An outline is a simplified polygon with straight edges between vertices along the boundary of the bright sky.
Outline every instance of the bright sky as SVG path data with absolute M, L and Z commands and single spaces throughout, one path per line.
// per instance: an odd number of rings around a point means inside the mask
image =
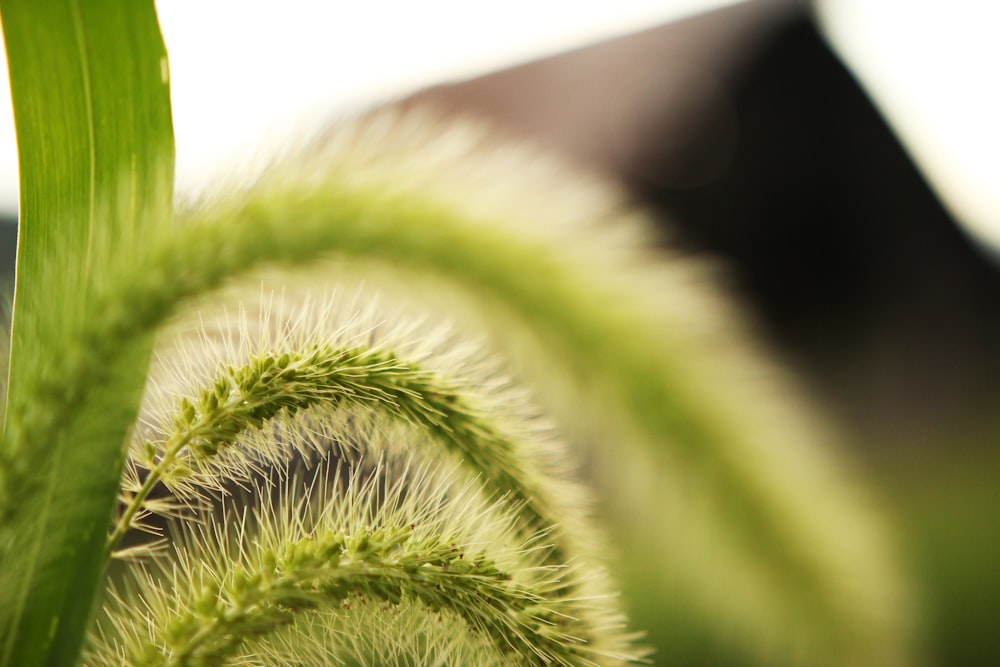
M 481 73 L 730 4 L 739 0 L 506 0 L 502 2 L 470 2 L 466 0 L 366 0 L 360 3 L 331 0 L 283 0 L 280 5 L 272 0 L 158 0 L 157 7 L 171 65 L 171 80 L 177 156 L 177 186 L 188 191 L 242 160 L 258 159 L 292 130 L 300 138 L 304 127 L 320 124 L 338 113 L 409 92 L 436 82 Z M 15 211 L 17 203 L 16 148 L 11 114 L 0 113 L 0 210 Z M 0 86 L 0 110 L 10 109 L 9 90 L 5 80 Z
M 735 2 L 740 0 L 507 0 L 503 2 L 469 2 L 465 0 L 370 0 L 348 3 L 325 0 L 284 0 L 278 10 L 273 0 L 159 0 L 158 9 L 170 57 L 177 150 L 178 187 L 190 190 L 243 157 L 258 157 L 293 129 L 297 135 L 339 112 L 403 94 L 432 83 L 482 73 Z M 1000 3 L 984 0 L 819 0 L 824 24 L 836 47 L 859 76 L 949 207 L 982 237 L 1000 245 L 1000 156 L 1000 91 L 995 70 L 1000 63 Z M 17 197 L 16 152 L 10 113 L 0 114 L 0 209 L 15 210 Z M 8 87 L 0 83 L 0 109 L 10 109 Z

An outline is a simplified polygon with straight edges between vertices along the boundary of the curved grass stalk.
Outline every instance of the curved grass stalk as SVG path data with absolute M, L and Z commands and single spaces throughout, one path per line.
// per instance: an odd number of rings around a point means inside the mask
M 488 502 L 471 487 L 456 487 L 447 477 L 404 463 L 388 481 L 384 464 L 365 476 L 356 466 L 342 489 L 330 491 L 322 485 L 329 475 L 320 470 L 303 496 L 285 476 L 278 505 L 261 504 L 249 519 L 245 510 L 235 523 L 225 515 L 203 523 L 183 522 L 171 564 L 133 565 L 132 588 L 121 595 L 86 663 L 166 667 L 241 664 L 246 657 L 257 665 L 283 643 L 296 647 L 295 662 L 305 664 L 301 648 L 318 642 L 335 645 L 316 664 L 349 659 L 362 644 L 338 639 L 376 631 L 348 613 L 352 605 L 383 601 L 385 615 L 395 614 L 401 605 L 409 605 L 406 618 L 446 617 L 471 633 L 465 651 L 495 653 L 520 664 L 615 665 L 641 653 L 625 648 L 630 638 L 622 634 L 611 598 L 582 600 L 566 596 L 565 580 L 592 574 L 577 566 L 546 566 L 538 535 L 528 539 L 515 537 L 516 509 Z M 366 638 L 364 650 L 375 654 L 381 642 L 378 636 Z M 319 611 L 325 614 L 323 624 L 310 628 L 308 618 Z M 148 610 L 136 621 L 136 609 Z
M 182 398 L 172 432 L 162 444 L 144 442 L 148 472 L 139 489 L 131 497 L 108 540 L 108 550 L 113 550 L 130 526 L 155 484 L 177 477 L 180 484 L 189 479 L 192 466 L 205 463 L 235 442 L 245 430 L 259 428 L 281 412 L 290 417 L 318 403 L 331 410 L 346 405 L 367 406 L 412 424 L 433 439 L 463 457 L 497 497 L 509 494 L 521 505 L 527 535 L 553 524 L 548 512 L 540 506 L 543 489 L 528 489 L 523 482 L 525 463 L 517 457 L 517 445 L 468 403 L 467 396 L 432 374 L 383 350 L 316 348 L 253 358 L 243 367 L 228 369 L 193 399 Z M 268 452 L 254 452 L 250 455 L 266 456 Z M 232 471 L 222 479 L 233 479 Z
M 511 498 L 519 505 L 519 526 L 525 536 L 546 530 L 553 542 L 547 558 L 559 563 L 571 553 L 597 563 L 603 551 L 587 517 L 591 502 L 574 478 L 570 455 L 553 437 L 524 392 L 513 386 L 494 360 L 441 325 L 427 328 L 407 314 L 375 304 L 385 300 L 365 290 L 347 298 L 329 293 L 316 297 L 312 289 L 295 304 L 265 294 L 258 313 L 247 313 L 242 299 L 239 316 L 205 324 L 203 311 L 194 335 L 174 335 L 158 348 L 139 426 L 134 433 L 121 501 L 124 507 L 108 542 L 111 550 L 136 518 L 158 513 L 177 514 L 178 502 L 153 499 L 164 511 L 144 504 L 149 492 L 161 480 L 178 499 L 198 498 L 205 490 L 225 492 L 220 483 L 250 481 L 264 468 L 284 465 L 290 455 L 309 459 L 354 441 L 359 451 L 378 451 L 379 443 L 407 436 L 406 429 L 421 434 L 420 442 L 433 447 L 422 456 L 451 455 L 494 496 Z M 128 548 L 125 555 L 134 556 L 137 548 Z
M 506 583 L 511 577 L 486 560 L 464 558 L 465 547 L 450 540 L 429 537 L 415 543 L 407 537 L 412 530 L 405 526 L 388 526 L 351 535 L 340 532 L 322 534 L 285 545 L 284 554 L 262 554 L 262 568 L 226 573 L 224 591 L 212 580 L 191 591 L 195 609 L 171 618 L 163 632 L 169 643 L 163 647 L 151 646 L 132 664 L 177 667 L 221 665 L 245 642 L 293 622 L 295 615 L 325 607 L 348 604 L 353 596 L 375 598 L 397 605 L 404 597 L 419 600 L 436 613 L 451 611 L 474 629 L 497 641 L 504 649 L 526 657 L 536 652 L 543 626 L 555 626 L 554 619 L 536 607 L 544 598 Z

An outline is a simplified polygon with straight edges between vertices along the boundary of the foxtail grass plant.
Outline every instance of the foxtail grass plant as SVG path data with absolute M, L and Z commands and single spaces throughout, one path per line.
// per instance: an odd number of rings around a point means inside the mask
M 426 111 L 377 111 L 343 122 L 284 154 L 252 180 L 173 206 L 168 67 L 150 1 L 0 0 L 12 80 L 21 164 L 21 224 L 7 404 L 0 467 L 0 665 L 608 665 L 647 660 L 650 654 L 626 618 L 616 576 L 643 581 L 643 607 L 668 601 L 755 664 L 812 665 L 909 665 L 909 602 L 887 529 L 790 380 L 765 360 L 741 319 L 711 285 L 704 267 L 671 254 L 614 189 L 466 119 L 443 121 Z M 583 478 L 592 484 L 613 527 L 602 532 Z

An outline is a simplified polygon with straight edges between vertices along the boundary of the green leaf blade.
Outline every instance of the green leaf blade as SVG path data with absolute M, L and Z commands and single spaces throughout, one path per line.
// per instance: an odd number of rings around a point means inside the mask
M 114 500 L 122 457 L 122 438 L 136 410 L 149 345 L 111 371 L 121 378 L 122 392 L 104 401 L 106 412 L 88 411 L 86 421 L 61 430 L 63 436 L 49 441 L 32 436 L 41 414 L 55 415 L 54 408 L 29 399 L 32 385 L 57 381 L 61 368 L 52 360 L 65 358 L 67 334 L 84 325 L 90 296 L 101 281 L 102 267 L 140 242 L 139 220 L 150 215 L 170 216 L 173 146 L 166 58 L 153 3 L 112 0 L 0 0 L 15 112 L 21 177 L 18 261 L 7 413 L 0 483 L 0 601 L 0 665 L 74 664 L 103 569 L 104 531 Z

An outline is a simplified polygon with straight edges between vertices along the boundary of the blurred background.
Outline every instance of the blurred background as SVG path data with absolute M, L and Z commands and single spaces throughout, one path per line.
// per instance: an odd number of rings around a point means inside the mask
M 279 10 L 265 4 L 175 0 L 158 3 L 172 68 L 180 188 L 193 191 L 232 160 L 267 154 L 262 145 L 279 145 L 290 128 L 319 127 L 332 116 L 381 102 L 434 104 L 447 113 L 478 114 L 618 181 L 668 227 L 671 243 L 719 261 L 729 288 L 752 315 L 776 356 L 796 370 L 816 401 L 842 427 L 850 456 L 860 462 L 895 522 L 922 599 L 924 653 L 930 666 L 994 665 L 1000 653 L 1000 405 L 1000 243 L 1000 95 L 996 83 L 1000 10 L 983 1 L 929 2 L 894 0 L 682 0 L 594 2 L 412 3 L 389 0 L 365 3 L 290 2 Z M 640 604 L 634 611 L 637 627 L 647 628 L 660 664 L 741 665 L 723 644 L 672 618 L 668 624 Z M 11 279 L 16 235 L 16 162 L 12 125 L 4 117 L 0 138 L 0 270 Z

